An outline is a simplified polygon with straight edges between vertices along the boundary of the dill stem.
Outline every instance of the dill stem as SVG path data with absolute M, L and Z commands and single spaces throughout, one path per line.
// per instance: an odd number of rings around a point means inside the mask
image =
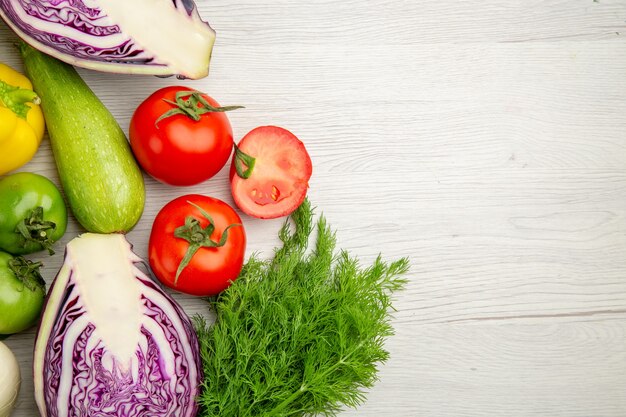
M 272 410 L 266 414 L 266 417 L 274 416 L 298 398 L 301 394 L 307 390 L 307 387 L 304 383 L 298 390 L 292 393 L 289 397 L 284 400 Z
M 283 401 L 266 415 L 266 417 L 271 417 L 276 415 L 286 407 L 294 401 L 304 392 L 308 389 L 307 384 L 302 384 L 300 388 Z M 363 342 L 360 342 L 354 349 L 347 354 L 343 356 L 340 360 L 320 374 L 316 376 L 315 381 L 319 379 L 323 380 L 326 376 L 337 369 L 341 365 L 345 364 L 346 360 L 351 356 L 359 349 L 363 346 Z

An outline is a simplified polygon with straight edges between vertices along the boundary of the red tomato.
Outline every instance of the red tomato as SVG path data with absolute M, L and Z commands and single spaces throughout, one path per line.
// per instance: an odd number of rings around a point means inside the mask
M 232 161 L 230 173 L 232 195 L 237 206 L 248 215 L 265 219 L 281 217 L 292 213 L 303 201 L 306 195 L 308 187 L 308 182 L 312 174 L 312 165 L 310 157 L 303 144 L 297 137 L 287 130 L 277 126 L 262 126 L 252 130 L 241 140 Z M 238 163 L 241 171 L 249 172 L 238 172 L 237 167 Z
M 228 204 L 218 199 L 201 195 L 191 194 L 179 197 L 166 204 L 157 215 L 152 226 L 148 247 L 149 263 L 156 277 L 165 285 L 180 292 L 200 296 L 210 296 L 218 294 L 229 286 L 238 276 L 243 265 L 246 245 L 246 234 L 240 218 Z M 184 259 L 187 255 L 189 259 L 186 267 Z M 192 250 L 197 247 L 197 252 Z
M 225 112 L 240 106 L 222 107 L 209 96 L 184 87 L 172 86 L 157 90 L 138 106 L 131 119 L 129 130 L 130 145 L 139 163 L 146 172 L 157 180 L 170 185 L 193 185 L 206 180 L 218 173 L 228 160 L 233 147 L 232 129 Z

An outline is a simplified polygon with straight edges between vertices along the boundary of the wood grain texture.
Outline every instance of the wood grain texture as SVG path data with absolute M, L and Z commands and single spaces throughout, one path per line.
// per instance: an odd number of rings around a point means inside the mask
M 626 417 L 626 40 L 626 0 L 355 1 L 265 2 L 198 1 L 199 10 L 218 32 L 210 77 L 194 82 L 79 71 L 125 129 L 137 104 L 157 87 L 179 83 L 209 92 L 223 104 L 242 104 L 247 107 L 229 115 L 237 139 L 257 125 L 276 124 L 289 128 L 305 142 L 315 164 L 309 197 L 336 230 L 340 245 L 369 263 L 381 252 L 386 258 L 411 257 L 412 267 L 408 288 L 397 296 L 394 324 L 398 334 L 386 342 L 392 359 L 380 367 L 380 379 L 363 406 L 341 415 L 393 417 L 476 417 L 499 416 Z M 184 189 L 165 186 L 146 177 L 148 193 L 145 213 L 129 238 L 143 258 L 153 217 L 166 202 L 188 192 L 201 192 L 232 202 L 224 169 L 215 179 Z M 19 357 L 25 378 L 15 417 L 35 415 L 30 370 L 33 329 L 6 341 Z M 249 250 L 270 257 L 281 220 L 264 221 L 243 217 L 249 238 Z M 23 168 L 58 180 L 47 140 L 32 162 Z M 0 24 L 0 60 L 21 69 L 20 59 L 10 44 L 16 39 Z M 174 295 L 190 314 L 208 314 L 202 300 Z M 44 259 L 46 279 L 51 282 L 63 259 L 60 255 Z M 73 220 L 60 246 L 82 230 Z

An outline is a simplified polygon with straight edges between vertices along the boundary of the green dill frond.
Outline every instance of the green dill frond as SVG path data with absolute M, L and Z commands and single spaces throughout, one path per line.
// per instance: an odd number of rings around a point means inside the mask
M 203 320 L 196 317 L 195 324 L 199 338 L 204 377 L 198 401 L 200 406 L 199 416 L 237 417 L 335 415 L 344 407 L 355 407 L 364 402 L 366 389 L 372 387 L 377 378 L 377 366 L 388 359 L 389 354 L 384 348 L 384 340 L 393 334 L 389 313 L 392 308 L 392 295 L 407 283 L 400 277 L 408 271 L 409 261 L 405 258 L 389 263 L 378 257 L 372 265 L 364 268 L 346 251 L 335 252 L 336 236 L 322 215 L 315 224 L 317 234 L 312 250 L 307 254 L 307 248 L 313 229 L 313 209 L 306 199 L 279 231 L 279 236 L 284 245 L 276 250 L 271 261 L 263 261 L 254 256 L 246 262 L 238 279 L 209 305 L 216 313 L 216 322 L 210 326 Z

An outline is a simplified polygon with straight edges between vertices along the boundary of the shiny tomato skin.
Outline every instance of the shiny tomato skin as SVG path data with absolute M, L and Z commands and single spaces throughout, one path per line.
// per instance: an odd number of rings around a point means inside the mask
M 165 205 L 158 213 L 153 223 L 148 246 L 148 254 L 150 267 L 159 281 L 168 287 L 187 294 L 198 296 L 213 296 L 223 291 L 238 277 L 244 262 L 246 243 L 246 234 L 239 215 L 227 203 L 212 197 L 195 194 L 190 194 L 176 198 Z M 199 220 L 202 228 L 208 226 L 208 221 L 192 203 L 205 210 L 214 221 L 215 229 L 210 238 L 218 243 L 225 228 L 232 224 L 240 224 L 229 229 L 225 246 L 210 248 L 202 247 L 195 253 L 190 262 L 182 271 L 177 281 L 175 277 L 178 267 L 190 245 L 187 240 L 173 236 L 175 229 L 185 224 L 186 216 L 192 216 Z
M 253 217 L 264 219 L 270 219 L 290 215 L 304 200 L 308 190 L 308 182 L 312 174 L 312 163 L 309 155 L 303 143 L 291 132 L 281 127 L 275 126 L 261 126 L 252 130 L 243 137 L 237 146 L 241 151 L 255 159 L 255 164 L 250 177 L 246 179 L 242 178 L 236 173 L 235 164 L 236 154 L 232 159 L 229 176 L 231 184 L 231 192 L 236 205 L 245 213 Z
M 232 128 L 225 112 L 210 112 L 202 114 L 198 122 L 185 115 L 177 114 L 157 121 L 161 115 L 176 107 L 164 100 L 174 101 L 177 91 L 194 91 L 188 87 L 172 86 L 157 90 L 139 105 L 132 116 L 129 129 L 130 145 L 137 160 L 143 169 L 155 179 L 166 184 L 181 186 L 194 185 L 209 179 L 219 172 L 229 159 L 233 146 Z M 208 95 L 201 94 L 213 107 L 219 107 L 218 103 Z

